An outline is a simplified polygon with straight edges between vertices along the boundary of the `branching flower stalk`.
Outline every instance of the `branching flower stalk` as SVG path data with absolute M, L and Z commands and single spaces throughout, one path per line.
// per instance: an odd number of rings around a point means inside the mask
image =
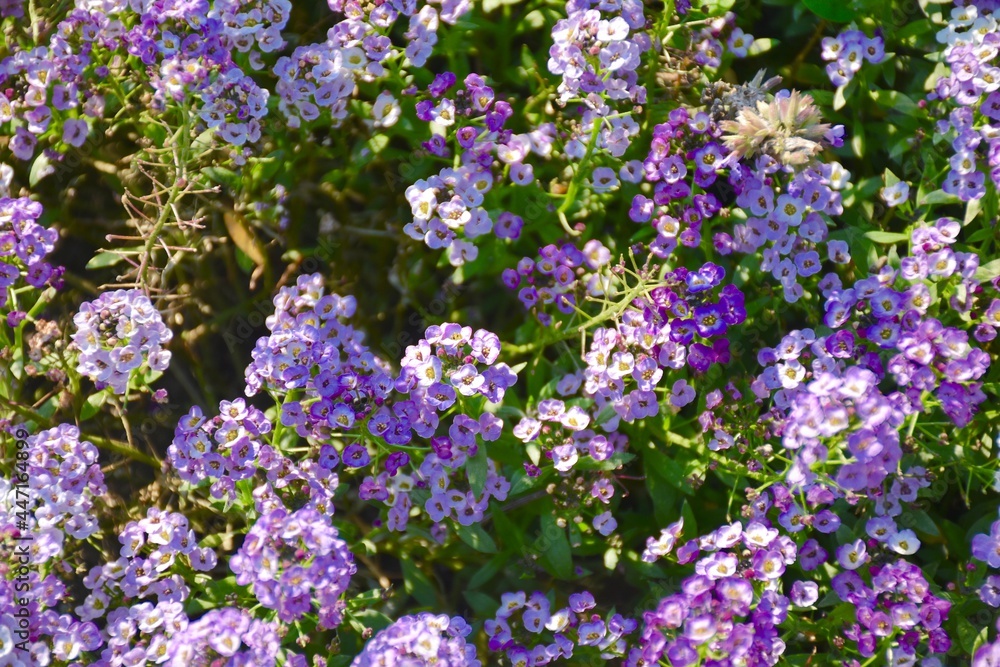
M 120 277 L 115 287 L 139 288 L 149 292 L 166 290 L 164 281 L 167 271 L 175 266 L 181 254 L 195 251 L 191 246 L 167 243 L 164 238 L 164 230 L 171 226 L 181 230 L 201 228 L 202 218 L 190 218 L 183 212 L 184 200 L 190 196 L 215 193 L 215 189 L 198 187 L 194 169 L 200 156 L 193 153 L 193 122 L 186 102 L 180 105 L 181 122 L 163 147 L 147 149 L 145 157 L 136 156 L 132 161 L 132 168 L 153 186 L 150 193 L 136 196 L 128 192 L 123 194 L 122 201 L 131 222 L 138 229 L 141 245 L 109 250 L 120 255 L 133 269 Z M 158 271 L 154 256 L 159 248 L 168 254 L 168 264 Z M 158 121 L 163 129 L 172 129 L 166 122 Z M 165 160 L 160 157 L 168 154 L 169 158 Z

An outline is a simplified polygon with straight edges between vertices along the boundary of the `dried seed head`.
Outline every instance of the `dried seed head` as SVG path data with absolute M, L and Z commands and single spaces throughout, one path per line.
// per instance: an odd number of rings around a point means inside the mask
M 722 138 L 726 146 L 740 159 L 758 155 L 768 155 L 784 165 L 801 166 L 806 164 L 823 149 L 824 136 L 830 131 L 831 126 L 822 122 L 820 112 L 809 95 L 793 90 L 789 95 L 768 102 L 758 101 L 755 110 L 747 107 L 740 110 L 735 121 L 728 120 L 721 123 L 721 127 L 728 134 Z

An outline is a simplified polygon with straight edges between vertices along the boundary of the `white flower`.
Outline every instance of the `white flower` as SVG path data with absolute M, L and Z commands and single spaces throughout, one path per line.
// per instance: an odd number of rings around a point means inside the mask
M 833 162 L 829 164 L 829 172 L 826 176 L 830 187 L 835 190 L 840 190 L 845 188 L 850 182 L 850 178 L 851 174 L 838 162 Z
M 598 32 L 597 39 L 602 42 L 622 41 L 628 37 L 629 28 L 628 24 L 623 17 L 615 17 L 609 21 L 607 20 L 601 20 L 598 25 Z
M 916 552 L 920 546 L 920 542 L 915 533 L 909 529 L 905 529 L 896 533 L 889 538 L 888 543 L 889 548 L 898 553 L 904 555 L 910 555 Z
M 6 625 L 0 625 L 0 658 L 6 657 L 12 653 L 14 645 L 12 634 Z
M 881 191 L 881 196 L 888 206 L 893 207 L 897 206 L 907 200 L 909 195 L 909 187 L 906 182 L 900 181 L 894 185 L 885 187 Z
M 380 127 L 390 127 L 396 123 L 400 118 L 401 112 L 400 106 L 390 91 L 383 91 L 377 98 L 373 106 L 372 112 L 375 126 Z

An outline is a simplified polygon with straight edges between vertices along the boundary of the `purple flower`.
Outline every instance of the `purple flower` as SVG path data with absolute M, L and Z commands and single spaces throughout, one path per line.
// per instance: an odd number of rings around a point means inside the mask
M 865 563 L 866 559 L 866 546 L 863 540 L 858 540 L 841 546 L 837 552 L 837 560 L 840 565 L 848 570 L 855 570 Z
M 818 585 L 814 582 L 797 580 L 792 585 L 790 596 L 792 603 L 799 607 L 809 607 L 816 603 L 819 597 Z
M 690 403 L 695 399 L 696 393 L 694 388 L 689 385 L 685 379 L 678 379 L 673 385 L 671 391 L 670 400 L 671 404 L 678 408 L 683 407 Z
M 722 335 L 726 332 L 727 325 L 722 312 L 719 306 L 714 303 L 695 307 L 693 315 L 698 334 L 704 337 L 708 337 Z

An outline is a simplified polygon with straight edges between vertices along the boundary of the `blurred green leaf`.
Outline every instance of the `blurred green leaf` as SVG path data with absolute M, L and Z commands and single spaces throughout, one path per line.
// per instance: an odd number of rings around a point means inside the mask
M 53 173 L 55 169 L 46 152 L 42 152 L 39 156 L 34 159 L 29 174 L 29 186 L 34 187 L 42 180 Z
M 870 231 L 864 233 L 864 237 L 876 242 L 886 244 L 893 244 L 908 241 L 910 237 L 908 234 L 892 232 L 878 231 Z
M 811 11 L 818 16 L 829 21 L 840 23 L 847 23 L 855 18 L 855 13 L 848 3 L 843 0 L 802 0 L 802 3 Z
M 493 539 L 485 531 L 481 525 L 477 524 L 473 524 L 469 526 L 455 525 L 456 532 L 461 540 L 477 551 L 484 553 L 497 553 L 497 547 Z
M 90 269 L 101 269 L 113 266 L 121 262 L 125 258 L 121 254 L 114 252 L 104 251 L 96 254 L 88 261 L 85 268 Z
M 564 528 L 558 527 L 556 515 L 548 513 L 541 516 L 542 528 L 542 534 L 535 544 L 539 551 L 542 563 L 550 573 L 558 578 L 569 579 L 573 578 L 574 572 L 572 557 L 572 551 Z
M 438 600 L 435 588 L 429 579 L 419 567 L 408 557 L 404 557 L 400 560 L 403 573 L 405 591 L 415 599 L 423 606 L 433 609 L 437 607 Z
M 982 283 L 991 281 L 1000 276 L 1000 259 L 995 259 L 980 266 L 976 272 L 974 278 L 977 282 Z
M 80 418 L 81 421 L 86 421 L 92 418 L 98 413 L 105 403 L 108 397 L 107 391 L 100 391 L 88 397 L 81 409 Z
M 947 193 L 940 189 L 937 189 L 927 194 L 919 201 L 919 205 L 948 204 L 956 204 L 960 203 L 959 198 L 955 195 Z
M 473 493 L 478 497 L 482 495 L 488 473 L 488 462 L 487 449 L 484 443 L 479 446 L 477 450 L 476 455 L 468 459 L 466 463 L 466 470 L 470 486 Z
M 872 97 L 879 105 L 908 115 L 912 115 L 918 112 L 919 108 L 915 102 L 908 96 L 901 92 L 893 90 L 882 90 L 876 89 L 871 92 Z
M 763 54 L 770 51 L 779 44 L 778 39 L 768 38 L 762 38 L 758 39 L 755 39 L 747 51 L 747 56 L 754 56 Z

